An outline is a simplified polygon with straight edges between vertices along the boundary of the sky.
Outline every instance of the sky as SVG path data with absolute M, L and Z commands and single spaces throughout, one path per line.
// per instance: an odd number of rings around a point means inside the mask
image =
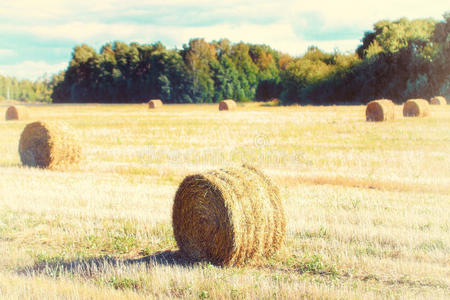
M 403 17 L 411 19 L 422 18 L 431 18 L 441 20 L 444 13 L 450 10 L 449 0 L 381 0 L 377 1 L 323 0 L 319 1 L 267 0 L 223 0 L 219 1 L 191 0 L 42 0 L 0 0 L 0 74 L 34 80 L 46 74 L 50 75 L 66 69 L 74 47 L 82 43 L 86 43 L 98 51 L 102 45 L 114 41 L 146 43 L 162 42 L 167 48 L 181 48 L 193 38 L 205 38 L 206 42 L 226 38 L 234 43 L 242 41 L 257 44 L 265 44 L 277 50 L 296 56 L 303 55 L 309 46 L 314 45 L 325 51 L 353 52 L 360 43 L 365 31 L 371 30 L 375 22 L 385 19 L 393 21 Z

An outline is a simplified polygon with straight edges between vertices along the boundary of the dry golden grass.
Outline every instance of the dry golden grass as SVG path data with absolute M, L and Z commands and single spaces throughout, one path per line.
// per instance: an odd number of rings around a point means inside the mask
M 65 172 L 22 167 L 17 149 L 20 135 L 27 123 L 0 121 L 0 298 L 11 299 L 34 298 L 102 299 L 195 298 L 275 298 L 358 299 L 397 298 L 448 299 L 450 282 L 449 186 L 450 110 L 448 106 L 431 106 L 430 118 L 405 118 L 388 122 L 365 122 L 365 106 L 293 107 L 267 107 L 251 102 L 232 114 L 223 114 L 217 111 L 217 105 L 166 105 L 150 113 L 146 105 L 45 105 L 28 107 L 36 119 L 67 122 L 78 133 L 86 157 L 82 164 Z M 203 262 L 191 263 L 179 253 L 172 229 L 172 207 L 177 188 L 186 175 L 224 167 L 224 160 L 233 167 L 248 162 L 263 170 L 279 188 L 287 220 L 285 241 L 278 253 L 256 265 L 221 268 Z M 395 106 L 396 114 L 401 115 L 402 106 Z
M 426 184 L 403 182 L 399 180 L 395 181 L 370 180 L 362 178 L 355 178 L 353 177 L 318 175 L 307 176 L 299 175 L 294 176 L 278 176 L 279 180 L 283 180 L 286 185 L 308 184 L 317 185 L 333 185 L 351 187 L 369 189 L 375 189 L 383 191 L 392 191 L 426 193 L 433 193 L 448 194 L 450 190 L 450 183 L 434 184 Z

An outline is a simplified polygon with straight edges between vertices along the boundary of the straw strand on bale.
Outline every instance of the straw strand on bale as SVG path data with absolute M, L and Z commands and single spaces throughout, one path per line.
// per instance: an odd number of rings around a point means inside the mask
M 369 121 L 382 121 L 393 120 L 395 115 L 394 110 L 395 112 L 395 107 L 393 102 L 391 100 L 387 99 L 381 99 L 379 100 L 374 100 L 368 103 L 366 109 L 366 120 Z
M 222 169 L 194 175 L 187 176 L 179 186 L 174 201 L 172 219 L 175 238 L 181 250 L 190 258 L 196 260 L 206 260 L 218 265 L 239 265 L 269 256 L 279 249 L 284 238 L 286 227 L 286 220 L 278 190 L 264 174 L 254 168 L 245 165 L 239 168 Z
M 29 116 L 28 111 L 25 107 L 21 106 L 9 106 L 5 114 L 5 120 L 23 120 L 28 118 Z
M 163 106 L 163 102 L 159 99 L 153 99 L 148 102 L 148 104 L 150 109 L 153 109 L 158 108 Z
M 427 100 L 423 99 L 410 99 L 404 103 L 403 108 L 403 116 L 408 117 L 424 117 L 429 116 L 429 104 Z
M 228 110 L 235 110 L 237 106 L 236 102 L 233 100 L 229 99 L 227 100 L 222 100 L 219 104 L 219 111 Z
M 269 246 L 272 239 L 272 244 L 269 248 L 266 244 L 267 253 L 271 254 L 276 252 L 279 248 L 284 238 L 286 226 L 286 220 L 285 216 L 282 202 L 280 197 L 278 188 L 274 185 L 268 177 L 259 170 L 252 166 L 246 165 L 242 166 L 252 171 L 258 175 L 262 180 L 261 186 L 267 190 L 269 194 L 269 198 L 274 209 L 274 215 L 273 213 L 274 221 L 273 232 L 268 230 L 269 236 L 265 241 Z
M 431 98 L 430 103 L 432 105 L 446 105 L 447 103 L 445 97 L 441 96 L 438 96 Z
M 81 149 L 77 138 L 72 129 L 67 125 L 61 122 L 57 123 L 36 121 L 27 125 L 21 135 L 19 143 L 19 153 L 23 165 L 27 166 L 54 169 L 60 169 L 76 163 L 81 159 Z

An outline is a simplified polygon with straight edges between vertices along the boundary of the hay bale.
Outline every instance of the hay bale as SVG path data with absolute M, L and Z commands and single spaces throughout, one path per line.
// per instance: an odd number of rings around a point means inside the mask
M 228 110 L 235 110 L 237 106 L 236 102 L 233 100 L 229 99 L 227 100 L 222 100 L 219 104 L 219 111 Z
M 148 102 L 149 109 L 155 109 L 163 106 L 163 102 L 159 99 L 153 99 Z
M 19 152 L 22 164 L 26 166 L 54 169 L 64 168 L 79 161 L 81 157 L 81 148 L 78 141 L 71 128 L 62 122 L 54 123 L 37 121 L 27 125 L 21 135 L 19 143 Z
M 403 116 L 408 117 L 424 117 L 429 116 L 429 104 L 427 100 L 423 99 L 410 99 L 404 103 L 403 108 Z
M 374 100 L 368 103 L 366 109 L 366 120 L 369 121 L 382 121 L 393 120 L 395 115 L 394 110 L 395 112 L 395 107 L 393 102 L 391 100 L 387 99 L 381 99 L 379 100 Z
M 205 260 L 221 266 L 234 265 L 241 265 L 250 260 L 255 260 L 269 256 L 279 249 L 284 238 L 286 227 L 286 219 L 278 190 L 264 174 L 252 167 L 245 165 L 239 168 L 223 169 L 187 176 L 180 185 L 176 193 L 173 206 L 172 219 L 175 238 L 180 249 L 188 257 L 194 260 Z
M 29 114 L 28 115 L 28 110 L 23 106 L 9 106 L 5 114 L 5 120 L 24 120 L 28 118 Z
M 430 104 L 433 105 L 445 105 L 447 104 L 446 99 L 442 96 L 436 96 L 430 99 Z

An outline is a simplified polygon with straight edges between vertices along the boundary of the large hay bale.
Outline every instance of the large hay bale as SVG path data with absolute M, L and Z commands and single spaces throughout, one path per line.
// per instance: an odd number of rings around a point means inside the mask
M 28 111 L 25 107 L 21 106 L 9 106 L 5 114 L 5 120 L 24 120 L 28 118 L 29 114 L 28 115 Z
M 382 121 L 393 120 L 395 115 L 394 110 L 395 112 L 395 107 L 393 102 L 391 100 L 387 99 L 381 99 L 379 100 L 374 100 L 368 103 L 366 109 L 366 120 L 369 121 Z
M 23 165 L 28 166 L 53 169 L 59 169 L 77 163 L 81 157 L 81 149 L 77 138 L 72 129 L 67 125 L 61 122 L 55 123 L 37 121 L 27 125 L 21 135 L 19 143 L 19 153 Z
M 226 100 L 222 100 L 219 104 L 219 111 L 226 110 L 232 110 L 236 109 L 237 105 L 235 101 L 230 99 Z
M 163 102 L 159 99 L 153 99 L 148 102 L 149 108 L 149 109 L 153 109 L 158 108 L 163 106 Z
M 433 105 L 445 105 L 447 104 L 446 99 L 442 96 L 436 96 L 430 99 L 430 104 Z
M 408 117 L 424 117 L 429 116 L 429 104 L 427 100 L 423 99 L 410 99 L 404 103 L 403 108 L 403 116 Z
M 174 201 L 172 219 L 175 238 L 180 249 L 185 255 L 194 260 L 206 260 L 220 266 L 233 265 L 241 265 L 250 260 L 256 261 L 258 259 L 269 256 L 279 249 L 284 238 L 286 227 L 286 219 L 278 190 L 264 174 L 252 167 L 245 165 L 239 168 L 223 169 L 187 176 L 179 186 Z

